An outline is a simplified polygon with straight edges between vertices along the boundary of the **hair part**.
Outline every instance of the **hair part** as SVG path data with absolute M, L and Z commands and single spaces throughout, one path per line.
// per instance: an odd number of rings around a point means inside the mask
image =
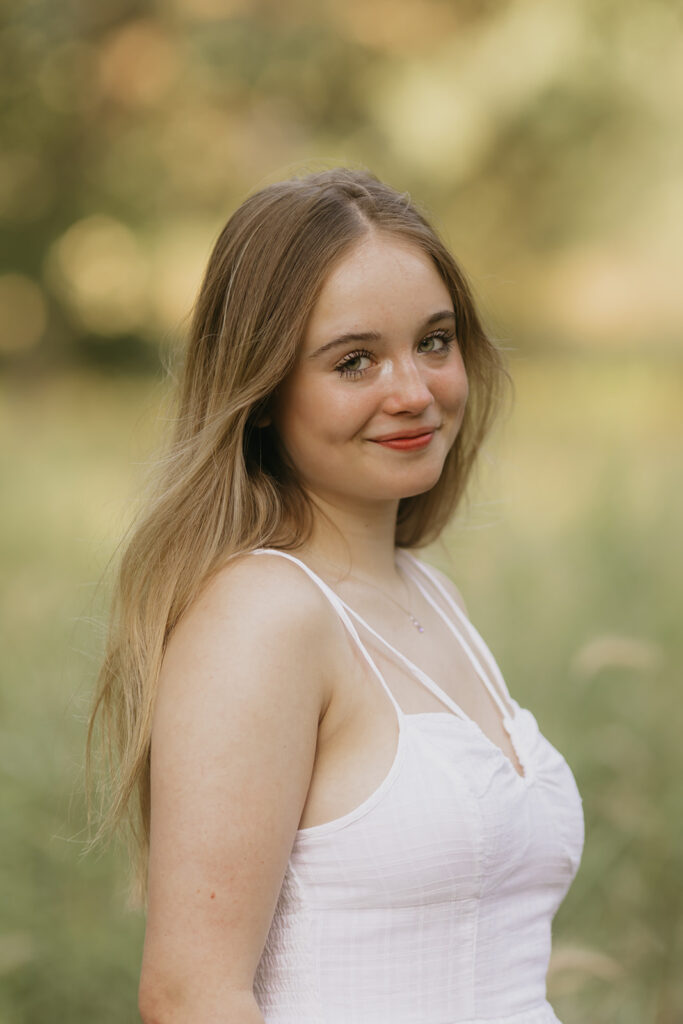
M 400 500 L 396 528 L 397 546 L 422 546 L 436 539 L 462 499 L 478 451 L 495 415 L 507 377 L 498 348 L 485 333 L 463 272 L 406 192 L 401 194 L 366 172 L 338 168 L 271 185 L 250 196 L 231 216 L 213 247 L 194 308 L 183 371 L 179 382 L 174 434 L 146 506 L 133 529 L 121 559 L 114 588 L 108 638 L 89 725 L 86 758 L 88 778 L 92 782 L 96 743 L 99 738 L 109 790 L 94 842 L 127 825 L 137 896 L 144 899 L 150 823 L 150 743 L 157 684 L 169 635 L 206 582 L 232 556 L 261 546 L 295 549 L 309 537 L 313 522 L 312 506 L 272 427 L 259 425 L 276 390 L 292 368 L 311 313 L 331 268 L 371 230 L 387 233 L 415 245 L 432 258 L 452 298 L 456 319 L 456 336 L 469 380 L 469 397 L 459 435 L 447 457 L 438 483 L 427 492 Z

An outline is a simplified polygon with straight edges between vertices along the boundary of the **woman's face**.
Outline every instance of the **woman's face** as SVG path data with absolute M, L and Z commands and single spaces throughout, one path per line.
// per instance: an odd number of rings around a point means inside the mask
M 272 420 L 306 490 L 334 504 L 384 502 L 422 493 L 435 485 L 461 425 L 468 394 L 467 376 L 455 336 L 455 315 L 450 295 L 432 260 L 417 246 L 389 234 L 373 231 L 331 270 L 309 320 L 294 368 L 278 390 L 272 405 Z

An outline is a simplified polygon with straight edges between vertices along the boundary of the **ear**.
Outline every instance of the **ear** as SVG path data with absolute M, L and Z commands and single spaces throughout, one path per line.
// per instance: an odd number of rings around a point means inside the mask
M 267 414 L 263 414 L 256 422 L 256 428 L 263 428 L 271 425 L 272 421 L 271 417 Z

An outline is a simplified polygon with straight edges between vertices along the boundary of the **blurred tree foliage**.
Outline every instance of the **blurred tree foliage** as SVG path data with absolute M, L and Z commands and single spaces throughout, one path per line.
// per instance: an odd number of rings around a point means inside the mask
M 276 2 L 272 0 L 104 0 L 25 1 L 10 8 L 0 35 L 1 132 L 0 223 L 4 244 L 0 278 L 0 358 L 3 363 L 48 368 L 77 360 L 154 366 L 160 346 L 181 331 L 212 240 L 234 206 L 252 189 L 300 169 L 346 163 L 365 165 L 423 202 L 476 278 L 486 276 L 493 306 L 518 345 L 544 339 L 630 346 L 675 343 L 683 321 L 675 264 L 681 250 L 680 173 L 683 72 L 680 5 L 672 0 L 500 0 L 343 0 Z

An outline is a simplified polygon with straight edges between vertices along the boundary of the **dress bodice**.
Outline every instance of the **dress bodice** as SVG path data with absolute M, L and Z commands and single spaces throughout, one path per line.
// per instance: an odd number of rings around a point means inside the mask
M 532 713 L 512 700 L 487 647 L 435 576 L 421 563 L 402 552 L 402 565 L 436 609 L 449 620 L 498 706 L 523 773 L 441 689 L 414 665 L 417 677 L 444 702 L 447 711 L 404 714 L 362 643 L 354 623 L 378 635 L 298 559 L 279 553 L 297 562 L 327 593 L 395 705 L 399 726 L 395 759 L 379 787 L 355 809 L 337 819 L 297 831 L 266 944 L 256 974 L 254 992 L 267 1024 L 550 1024 L 558 1021 L 546 999 L 546 974 L 551 951 L 551 922 L 578 869 L 583 845 L 583 816 L 580 796 L 567 762 L 543 736 Z M 431 594 L 420 576 L 431 582 Z

